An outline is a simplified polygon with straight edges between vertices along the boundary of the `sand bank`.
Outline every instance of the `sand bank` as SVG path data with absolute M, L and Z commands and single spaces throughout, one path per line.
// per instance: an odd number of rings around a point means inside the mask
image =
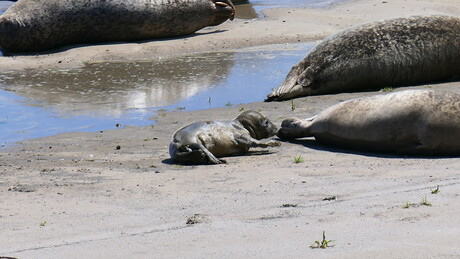
M 240 109 L 259 109 L 279 125 L 283 118 L 291 116 L 306 117 L 342 100 L 380 93 L 368 92 L 310 97 L 296 99 L 294 111 L 291 102 L 271 103 L 253 103 L 241 106 L 189 112 L 180 111 L 158 114 L 154 127 L 135 127 L 92 133 L 71 133 L 25 141 L 0 151 L 0 223 L 2 230 L 0 237 L 0 255 L 24 258 L 74 257 L 203 258 L 459 258 L 458 242 L 460 238 L 460 187 L 460 161 L 456 158 L 412 158 L 378 154 L 350 152 L 319 145 L 312 140 L 293 142 L 266 151 L 254 150 L 251 155 L 227 158 L 228 164 L 213 166 L 179 166 L 172 164 L 166 151 L 171 135 L 177 128 L 197 120 L 230 119 L 236 116 Z M 320 39 L 347 26 L 371 20 L 406 15 L 426 13 L 442 13 L 460 15 L 459 1 L 393 1 L 358 0 L 345 2 L 326 9 L 292 9 L 266 10 L 264 20 L 239 20 L 203 30 L 193 37 L 143 43 L 104 45 L 74 48 L 52 54 L 0 58 L 1 69 L 72 67 L 99 60 L 130 60 L 193 52 L 210 51 L 273 43 L 284 43 Z M 310 245 L 322 238 L 322 230 L 335 246 L 327 249 L 311 249 Z M 439 91 L 459 91 L 459 82 L 416 87 L 435 89 Z M 294 163 L 294 156 L 304 158 L 303 163 Z M 420 204 L 425 198 L 432 206 Z M 440 193 L 431 194 L 438 185 Z

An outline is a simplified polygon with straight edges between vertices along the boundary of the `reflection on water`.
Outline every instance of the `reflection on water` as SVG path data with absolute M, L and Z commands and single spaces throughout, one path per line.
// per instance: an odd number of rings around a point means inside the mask
M 148 125 L 153 123 L 148 119 L 153 116 L 155 110 L 164 109 L 172 110 L 179 109 L 191 110 L 222 107 L 227 105 L 262 101 L 266 95 L 283 80 L 290 67 L 303 57 L 313 44 L 297 44 L 295 45 L 280 45 L 242 50 L 244 51 L 201 54 L 148 62 L 110 63 L 91 64 L 81 69 L 13 72 L 0 73 L 0 108 L 3 112 L 0 116 L 0 144 L 13 142 L 21 139 L 44 136 L 69 131 L 94 131 L 113 128 L 118 123 L 125 125 Z
M 0 1 L 0 14 L 3 14 L 6 10 L 7 9 L 15 2 L 7 1 Z
M 281 0 L 283 1 L 275 0 L 250 0 L 248 1 L 241 1 L 243 4 L 236 6 L 236 17 L 242 19 L 252 19 L 262 17 L 261 10 L 269 8 L 292 7 L 325 7 L 332 4 L 342 0 Z
M 6 1 L 4 1 L 0 0 L 0 15 L 4 13 L 14 2 Z M 2 53 L 0 50 L 0 55 L 2 55 Z
M 122 114 L 124 110 L 132 108 L 141 109 L 152 107 L 162 107 L 194 95 L 200 91 L 217 86 L 229 73 L 233 66 L 234 60 L 233 53 L 210 53 L 197 56 L 187 56 L 150 62 L 106 63 L 90 64 L 81 69 L 32 71 L 3 73 L 0 77 L 0 84 L 4 84 L 3 89 L 14 92 L 22 96 L 51 107 L 60 107 L 55 111 L 62 114 L 91 114 L 117 116 Z

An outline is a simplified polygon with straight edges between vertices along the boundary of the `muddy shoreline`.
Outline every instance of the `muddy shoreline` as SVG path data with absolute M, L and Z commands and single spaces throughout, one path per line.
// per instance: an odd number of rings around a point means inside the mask
M 457 244 L 460 237 L 460 187 L 460 161 L 456 158 L 422 158 L 355 152 L 319 145 L 312 139 L 284 143 L 281 147 L 271 148 L 266 151 L 255 149 L 249 155 L 227 158 L 228 164 L 213 166 L 179 166 L 171 163 L 167 149 L 172 133 L 180 127 L 197 120 L 232 119 L 242 110 L 253 109 L 261 111 L 277 125 L 287 116 L 308 117 L 337 102 L 355 97 L 382 94 L 376 91 L 299 98 L 294 101 L 295 110 L 290 102 L 268 103 L 259 102 L 209 110 L 165 112 L 154 117 L 155 126 L 131 127 L 88 133 L 67 133 L 49 137 L 26 140 L 0 150 L 0 222 L 2 229 L 0 240 L 0 255 L 23 258 L 78 257 L 197 258 L 212 257 L 365 258 L 459 258 L 460 252 Z M 238 20 L 201 31 L 194 37 L 155 42 L 90 46 L 69 49 L 58 53 L 36 56 L 0 57 L 0 69 L 41 69 L 77 67 L 85 63 L 112 60 L 136 60 L 180 53 L 201 52 L 275 43 L 287 43 L 319 39 L 347 26 L 367 21 L 405 15 L 433 13 L 460 15 L 459 1 L 397 1 L 353 0 L 322 9 L 292 8 L 265 10 L 265 20 Z M 398 89 L 433 89 L 437 91 L 460 92 L 459 81 Z M 310 245 L 321 238 L 324 230 L 328 239 L 334 240 L 334 246 L 326 249 L 311 249 Z M 303 157 L 303 163 L 294 163 L 294 157 Z M 432 194 L 438 185 L 440 191 Z

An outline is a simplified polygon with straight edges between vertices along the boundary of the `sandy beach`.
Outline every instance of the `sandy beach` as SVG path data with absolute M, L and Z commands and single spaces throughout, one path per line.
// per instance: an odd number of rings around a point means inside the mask
M 211 166 L 184 166 L 173 164 L 168 155 L 168 146 L 172 133 L 180 127 L 199 120 L 231 120 L 243 110 L 259 110 L 277 125 L 286 117 L 308 117 L 335 103 L 356 97 L 384 94 L 377 91 L 298 98 L 293 109 L 291 102 L 266 103 L 260 102 L 215 109 L 195 111 L 176 111 L 160 113 L 152 118 L 153 126 L 143 127 L 128 126 L 120 129 L 88 133 L 77 132 L 23 141 L 0 150 L 0 226 L 0 255 L 21 258 L 319 258 L 460 258 L 460 159 L 447 157 L 423 158 L 347 151 L 318 144 L 312 139 L 284 142 L 281 146 L 267 149 L 252 149 L 248 155 L 226 158 L 227 164 Z M 74 68 L 93 62 L 110 61 L 144 60 L 190 53 L 199 53 L 261 45 L 319 40 L 348 26 L 379 19 L 420 14 L 447 14 L 460 16 L 460 1 L 456 0 L 350 0 L 324 8 L 285 8 L 264 10 L 264 18 L 249 20 L 239 19 L 202 30 L 190 37 L 150 42 L 72 47 L 53 53 L 0 57 L 0 70 Z M 460 92 L 460 81 L 394 89 L 431 89 L 441 92 Z M 333 246 L 326 249 L 313 249 L 309 246 L 321 240 L 323 230 Z M 301 157 L 304 162 L 294 163 L 294 157 Z

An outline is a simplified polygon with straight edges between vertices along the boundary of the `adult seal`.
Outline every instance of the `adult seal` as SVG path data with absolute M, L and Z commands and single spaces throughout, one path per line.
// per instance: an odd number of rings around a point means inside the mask
M 20 52 L 41 51 L 68 44 L 79 43 L 89 43 L 123 41 L 132 41 L 180 36 L 187 35 L 207 26 L 214 26 L 234 17 L 234 6 L 230 0 L 129 0 L 87 0 L 83 1 L 67 0 L 20 0 L 8 9 L 0 18 L 0 47 L 7 52 Z
M 233 121 L 214 121 L 196 122 L 182 128 L 175 132 L 169 147 L 169 152 L 172 159 L 177 162 L 185 164 L 216 164 L 225 163 L 218 157 L 237 155 L 241 155 L 247 152 L 250 147 L 260 147 L 264 148 L 269 147 L 279 146 L 281 142 L 271 141 L 263 143 L 259 140 L 273 136 L 277 134 L 277 127 L 267 118 L 257 111 L 246 111 L 237 116 Z
M 460 19 L 457 17 L 437 15 L 417 16 L 392 19 L 364 24 L 350 28 L 327 38 L 313 49 L 307 56 L 291 69 L 283 83 L 267 97 L 266 101 L 278 101 L 305 96 L 364 90 L 426 83 L 453 79 L 460 76 Z
M 306 119 L 291 118 L 284 120 L 278 134 L 279 138 L 290 139 L 308 137 L 314 137 L 317 141 L 335 146 L 364 151 L 389 152 L 393 153 L 415 155 L 460 155 L 460 95 L 456 94 L 439 95 L 432 91 L 426 90 L 407 90 L 404 91 L 364 98 L 359 98 L 346 101 L 330 107 L 312 118 Z

